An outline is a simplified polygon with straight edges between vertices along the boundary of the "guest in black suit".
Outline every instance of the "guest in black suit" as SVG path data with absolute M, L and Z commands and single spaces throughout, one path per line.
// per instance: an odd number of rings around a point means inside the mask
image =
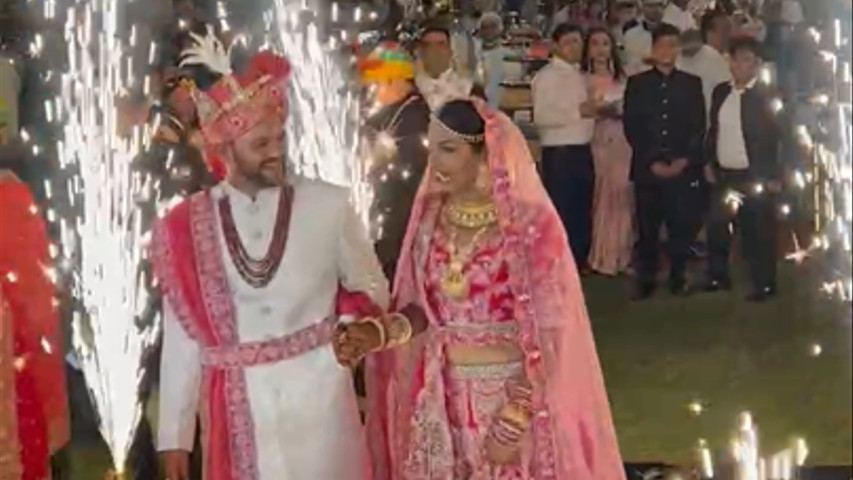
M 662 222 L 666 225 L 668 240 L 668 252 L 671 265 L 669 284 L 670 290 L 677 295 L 689 294 L 685 271 L 691 237 L 691 221 L 698 213 L 692 197 L 691 183 L 701 176 L 704 159 L 702 153 L 706 127 L 706 117 L 701 80 L 697 77 L 675 69 L 675 63 L 680 51 L 680 31 L 671 25 L 663 24 L 654 31 L 652 54 L 655 65 L 652 69 L 629 78 L 625 99 L 624 123 L 626 135 L 633 149 L 632 178 L 635 185 L 639 236 L 636 254 L 638 280 L 637 299 L 642 300 L 651 296 L 655 289 L 660 256 L 659 243 Z
M 709 283 L 706 290 L 713 291 L 730 288 L 729 257 L 733 222 L 737 225 L 742 241 L 741 254 L 746 262 L 753 290 L 746 298 L 751 301 L 765 301 L 776 294 L 776 214 L 772 197 L 781 190 L 779 157 L 780 133 L 776 117 L 771 108 L 771 96 L 756 82 L 761 63 L 759 43 L 754 38 L 744 37 L 733 42 L 730 51 L 733 81 L 719 84 L 712 94 L 711 125 L 707 141 L 708 165 L 706 175 L 714 187 L 714 198 L 709 225 Z

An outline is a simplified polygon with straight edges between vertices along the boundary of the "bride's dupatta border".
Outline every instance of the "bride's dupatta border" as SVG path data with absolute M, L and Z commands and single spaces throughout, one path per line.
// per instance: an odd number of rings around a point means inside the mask
M 625 478 L 580 282 L 562 225 L 540 181 L 522 133 L 506 116 L 487 107 L 482 101 L 472 100 L 486 123 L 486 146 L 501 229 L 506 243 L 511 287 L 516 298 L 516 317 L 520 330 L 518 342 L 524 351 L 526 374 L 533 384 L 535 415 L 531 434 L 535 449 L 531 467 L 536 480 L 621 480 Z M 441 378 L 442 347 L 431 340 L 429 331 L 405 347 L 370 358 L 368 366 L 368 425 L 378 480 L 453 480 L 453 451 L 446 451 L 448 426 Z M 423 271 L 434 229 L 437 204 L 430 192 L 431 172 L 427 171 L 415 202 L 402 251 L 394 293 L 396 306 L 415 302 L 425 309 L 431 325 L 439 325 L 425 298 Z

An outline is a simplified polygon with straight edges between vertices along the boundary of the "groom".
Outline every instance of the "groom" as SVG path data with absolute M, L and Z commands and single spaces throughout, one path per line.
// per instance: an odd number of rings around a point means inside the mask
M 370 344 L 387 343 L 392 337 L 382 330 L 381 313 L 387 303 L 388 285 L 360 222 L 348 204 L 348 191 L 312 181 L 286 181 L 284 163 L 284 122 L 287 115 L 286 83 L 291 68 L 285 59 L 266 52 L 254 56 L 245 75 L 232 74 L 222 45 L 209 33 L 207 37 L 195 36 L 197 43 L 185 55 L 184 64 L 204 73 L 193 91 L 205 140 L 206 159 L 225 166 L 225 180 L 175 206 L 154 230 L 152 255 L 158 280 L 165 297 L 163 308 L 164 327 L 158 444 L 169 480 L 186 480 L 197 415 L 201 420 L 205 480 L 367 480 L 370 475 L 365 443 L 349 371 L 340 366 L 330 342 L 344 331 L 337 324 L 339 290 L 349 291 L 349 312 L 381 314 L 346 330 L 347 334 L 381 339 Z M 205 77 L 213 82 L 209 85 L 200 84 Z

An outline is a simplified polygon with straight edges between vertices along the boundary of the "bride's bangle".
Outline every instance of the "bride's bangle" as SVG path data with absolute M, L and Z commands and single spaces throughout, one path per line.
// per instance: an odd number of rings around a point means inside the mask
M 493 424 L 489 434 L 495 442 L 505 446 L 517 446 L 523 438 L 526 428 L 504 417 L 498 417 Z
M 400 313 L 395 313 L 386 317 L 387 343 L 385 346 L 386 349 L 393 348 L 407 343 L 413 337 L 413 328 L 409 319 L 404 315 Z
M 524 407 L 512 402 L 505 404 L 498 414 L 500 418 L 506 419 L 516 424 L 525 429 L 530 425 L 532 417 L 532 412 Z
M 528 412 L 533 412 L 533 403 L 532 399 L 533 395 L 533 389 L 529 382 L 523 379 L 518 379 L 516 380 L 511 380 L 507 382 L 507 390 L 508 402 L 515 405 Z
M 382 350 L 386 348 L 388 341 L 388 333 L 384 324 L 379 318 L 373 317 L 367 317 L 360 320 L 359 323 L 368 323 L 373 325 L 377 330 L 379 334 L 380 339 L 379 346 L 373 350 L 374 352 Z

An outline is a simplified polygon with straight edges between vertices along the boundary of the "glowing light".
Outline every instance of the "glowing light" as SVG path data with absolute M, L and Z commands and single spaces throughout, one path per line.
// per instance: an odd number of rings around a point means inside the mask
M 804 466 L 810 452 L 807 444 L 804 438 L 796 438 L 794 441 L 795 461 L 796 465 L 799 467 Z
M 131 161 L 144 146 L 141 127 L 136 127 L 128 138 L 117 136 L 119 116 L 116 100 L 126 92 L 135 75 L 134 68 L 124 42 L 133 43 L 136 29 L 121 26 L 128 0 L 85 3 L 83 17 L 72 10 L 64 31 L 69 70 L 61 75 L 61 93 L 58 98 L 61 105 L 64 137 L 58 146 L 59 156 L 66 165 L 75 164 L 78 174 L 73 183 L 82 212 L 74 222 L 61 222 L 62 245 L 66 255 L 62 266 L 63 270 L 72 270 L 73 292 L 86 310 L 86 315 L 74 314 L 72 343 L 97 409 L 101 434 L 109 448 L 116 472 L 122 471 L 139 415 L 137 394 L 142 350 L 153 342 L 156 334 L 153 327 L 141 331 L 133 320 L 147 302 L 147 288 L 138 268 L 144 246 L 136 223 L 141 213 L 134 200 L 139 188 L 132 180 Z M 79 266 L 70 261 L 79 257 Z
M 799 125 L 796 129 L 796 135 L 798 139 L 799 144 L 810 149 L 814 147 L 814 143 L 808 129 L 805 125 Z
M 724 203 L 734 210 L 738 209 L 742 206 L 745 196 L 740 192 L 733 190 L 728 190 L 723 199 Z
M 310 178 L 319 178 L 332 183 L 350 187 L 354 203 L 366 224 L 372 193 L 370 185 L 366 181 L 365 163 L 358 161 L 359 143 L 359 114 L 358 97 L 348 87 L 348 81 L 344 71 L 329 51 L 325 49 L 319 35 L 318 27 L 314 23 L 300 24 L 298 3 L 287 3 L 283 0 L 275 0 L 273 4 L 274 31 L 279 46 L 299 74 L 292 76 L 289 101 L 291 106 L 287 123 L 288 139 L 288 157 L 297 173 Z M 332 3 L 332 19 L 336 22 L 338 15 L 338 4 Z
M 819 94 L 813 97 L 812 100 L 815 103 L 825 106 L 829 104 L 830 99 L 829 95 L 828 95 L 824 93 L 823 94 Z
M 8 272 L 6 275 L 6 280 L 11 283 L 15 283 L 17 282 L 19 277 L 18 276 L 16 272 Z
M 794 261 L 797 265 L 801 265 L 810 254 L 810 249 L 806 248 L 801 248 L 796 233 L 792 232 L 791 234 L 792 238 L 792 242 L 794 246 L 794 251 L 786 256 L 786 259 Z
M 760 79 L 763 84 L 768 85 L 773 84 L 773 73 L 771 69 L 767 64 L 760 70 Z
M 817 357 L 821 355 L 823 351 L 822 345 L 818 344 L 813 344 L 810 348 L 810 352 L 813 357 Z
M 813 38 L 815 44 L 819 44 L 821 40 L 821 34 L 816 28 L 812 27 L 811 26 L 808 30 L 809 35 Z
M 701 402 L 697 401 L 692 401 L 688 406 L 689 410 L 695 415 L 699 416 L 700 415 L 704 412 L 704 407 Z
M 41 337 L 40 341 L 43 351 L 48 354 L 51 354 L 53 351 L 52 347 L 50 343 L 45 337 Z
M 712 457 L 710 449 L 708 447 L 706 440 L 700 438 L 699 443 L 700 464 L 702 473 L 702 478 L 715 478 L 714 469 Z
M 732 443 L 733 455 L 736 462 L 736 478 L 740 480 L 761 480 L 760 469 L 760 462 L 758 442 L 758 434 L 753 422 L 751 414 L 747 412 L 743 412 L 740 417 L 740 426 L 735 438 Z
M 778 113 L 784 108 L 784 104 L 780 98 L 774 98 L 771 102 L 771 107 L 774 113 Z

